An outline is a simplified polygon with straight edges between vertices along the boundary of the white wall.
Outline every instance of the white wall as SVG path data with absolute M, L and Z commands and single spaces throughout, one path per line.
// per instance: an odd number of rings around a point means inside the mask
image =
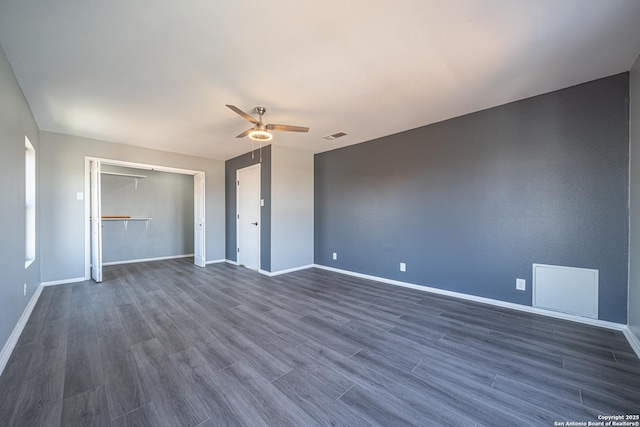
M 39 178 L 37 169 L 41 159 L 38 136 L 38 129 L 33 116 L 4 52 L 0 45 L 0 195 L 2 202 L 0 209 L 0 351 L 4 347 L 40 281 L 39 231 L 38 216 L 41 211 L 41 205 L 38 200 L 39 194 L 37 187 Z M 29 138 L 36 151 L 36 260 L 25 270 L 25 135 Z M 8 352 L 0 352 L 0 372 L 2 368 L 2 355 L 8 355 Z M 27 292 L 25 297 L 22 286 L 27 283 Z
M 629 277 L 628 316 L 629 328 L 640 342 L 640 58 L 639 56 L 631 70 L 630 83 L 630 220 Z
M 271 163 L 271 271 L 274 272 L 313 264 L 313 226 L 314 204 L 314 157 L 312 152 L 272 144 Z
M 206 177 L 206 259 L 210 261 L 224 258 L 225 225 L 224 212 L 224 163 L 221 161 L 114 143 L 42 131 L 40 135 L 41 153 L 41 192 L 42 196 L 41 237 L 41 249 L 42 257 L 41 278 L 43 282 L 74 279 L 85 276 L 85 202 L 76 200 L 76 192 L 85 192 L 85 156 L 185 169 L 205 171 Z

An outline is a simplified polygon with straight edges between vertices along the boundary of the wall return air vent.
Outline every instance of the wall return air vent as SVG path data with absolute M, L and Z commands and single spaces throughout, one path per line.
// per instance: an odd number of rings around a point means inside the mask
M 330 135 L 324 136 L 324 139 L 329 140 L 331 141 L 336 139 L 347 135 L 347 133 L 343 132 L 339 132 Z
M 599 270 L 595 269 L 578 268 L 552 265 L 533 264 L 533 306 L 540 308 L 591 318 L 598 319 Z

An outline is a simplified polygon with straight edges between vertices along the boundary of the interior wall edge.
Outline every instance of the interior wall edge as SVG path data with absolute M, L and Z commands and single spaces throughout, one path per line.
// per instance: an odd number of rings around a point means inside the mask
M 225 259 L 213 259 L 215 260 L 210 260 L 206 261 L 206 264 L 210 264 L 223 263 L 228 261 Z
M 280 275 L 298 271 L 305 270 L 311 268 L 315 266 L 314 264 L 308 264 L 310 265 L 305 265 L 286 269 L 272 272 L 267 271 L 263 270 L 259 270 L 259 273 L 271 277 L 278 276 Z
M 627 338 L 633 336 L 634 341 L 640 349 L 640 261 L 638 257 L 640 250 L 640 56 L 638 56 L 630 72 L 629 117 L 629 216 L 628 287 L 628 324 L 629 328 Z
M 44 285 L 40 284 L 36 289 L 15 326 L 11 334 L 0 352 L 0 376 L 1 376 L 19 339 L 21 334 L 25 327 L 38 300 L 42 292 Z
M 103 262 L 102 265 L 104 266 L 119 265 L 128 264 L 149 262 L 166 260 L 192 257 L 195 255 L 192 253 L 190 254 L 186 254 L 158 257 L 139 259 L 126 260 L 109 262 Z
M 313 267 L 334 272 L 402 287 L 414 289 L 425 292 L 448 296 L 470 301 L 478 302 L 498 307 L 507 308 L 519 311 L 546 316 L 588 325 L 595 326 L 618 331 L 623 331 L 628 330 L 627 325 L 619 323 L 596 319 L 587 318 L 559 312 L 555 312 L 521 304 L 514 303 L 483 297 L 452 291 L 406 282 L 340 269 L 319 264 L 314 264 Z
M 640 339 L 635 335 L 631 329 L 627 326 L 622 331 L 630 345 L 638 357 L 639 359 L 640 357 Z
M 75 278 L 63 279 L 51 281 L 46 281 L 41 283 L 42 286 L 53 286 L 65 284 L 82 282 L 88 280 L 90 280 L 90 278 L 80 277 Z

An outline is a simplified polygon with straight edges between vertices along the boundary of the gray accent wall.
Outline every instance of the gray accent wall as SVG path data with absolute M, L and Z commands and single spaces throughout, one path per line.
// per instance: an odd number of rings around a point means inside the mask
M 40 178 L 38 169 L 41 159 L 37 125 L 5 54 L 0 45 L 0 194 L 2 201 L 0 212 L 0 349 L 4 347 L 40 282 L 40 224 L 36 218 L 36 255 L 35 261 L 25 270 L 25 242 L 26 238 L 25 211 L 25 135 L 29 138 L 36 151 L 36 188 Z M 40 191 L 36 189 L 36 217 L 42 212 L 39 201 Z M 27 283 L 27 295 L 23 294 L 23 285 Z
M 128 176 L 103 174 L 101 182 L 102 204 L 102 214 L 106 216 L 124 216 L 152 218 L 147 224 L 143 221 L 128 221 L 126 229 L 124 221 L 103 221 L 103 262 L 107 263 L 194 254 L 194 175 L 188 175 L 158 171 L 135 169 L 103 165 L 102 171 L 146 176 L 137 180 Z
M 532 302 L 532 263 L 538 263 L 599 269 L 599 318 L 610 322 L 627 323 L 629 148 L 629 73 L 625 73 L 329 152 L 315 155 L 315 263 L 326 266 L 529 306 Z M 515 278 L 526 278 L 526 291 L 515 290 Z M 407 272 L 399 272 L 400 261 L 407 263 Z M 338 252 L 338 260 L 332 260 L 332 252 Z
M 237 212 L 236 193 L 236 170 L 261 163 L 261 198 L 265 201 L 261 209 L 260 261 L 261 269 L 265 271 L 271 271 L 271 152 L 271 144 L 262 148 L 262 162 L 258 150 L 225 161 L 225 183 L 226 229 L 226 260 L 237 261 L 237 251 L 236 216 Z
M 640 58 L 639 56 L 630 72 L 630 224 L 629 267 L 629 309 L 628 324 L 630 330 L 640 343 Z
M 85 277 L 85 201 L 76 200 L 76 193 L 85 191 L 85 156 L 200 171 L 204 171 L 206 178 L 206 260 L 211 261 L 224 259 L 224 163 L 220 161 L 168 152 L 68 135 L 42 131 L 40 135 L 41 167 L 41 244 L 42 260 L 41 273 L 43 282 L 74 279 Z
M 313 152 L 272 144 L 271 215 L 271 272 L 276 272 L 313 264 L 313 195 L 314 183 L 313 179 L 314 157 Z

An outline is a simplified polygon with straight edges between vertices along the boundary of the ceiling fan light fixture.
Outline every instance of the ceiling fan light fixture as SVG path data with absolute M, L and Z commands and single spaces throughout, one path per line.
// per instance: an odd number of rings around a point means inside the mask
M 308 127 L 297 126 L 278 124 L 263 124 L 262 117 L 267 110 L 261 106 L 255 107 L 259 117 L 257 120 L 234 105 L 226 104 L 227 107 L 248 121 L 254 124 L 255 126 L 239 134 L 236 138 L 241 138 L 248 136 L 252 141 L 265 142 L 273 140 L 273 135 L 270 131 L 305 132 L 309 131 Z
M 248 136 L 253 140 L 262 142 L 269 141 L 273 138 L 273 135 L 269 132 L 265 130 L 254 130 L 250 132 L 249 132 Z

